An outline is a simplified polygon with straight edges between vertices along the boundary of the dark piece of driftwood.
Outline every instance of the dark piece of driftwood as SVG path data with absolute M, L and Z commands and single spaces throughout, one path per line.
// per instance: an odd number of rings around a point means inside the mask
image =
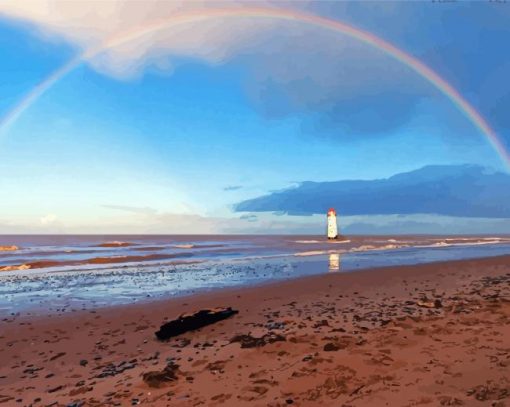
M 230 307 L 226 308 L 218 308 L 201 310 L 191 314 L 183 314 L 178 318 L 162 325 L 159 330 L 155 334 L 159 340 L 163 341 L 190 331 L 198 329 L 230 317 L 238 313 L 238 311 Z

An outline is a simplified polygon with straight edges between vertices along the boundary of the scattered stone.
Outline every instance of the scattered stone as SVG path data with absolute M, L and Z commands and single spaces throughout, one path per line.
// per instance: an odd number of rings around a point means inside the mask
M 142 377 L 144 382 L 150 387 L 155 388 L 161 388 L 164 384 L 178 380 L 177 373 L 179 366 L 173 362 L 169 362 L 165 368 L 161 371 L 152 371 L 143 373 Z
M 9 401 L 14 400 L 14 397 L 6 395 L 0 395 L 0 403 L 5 403 Z
M 136 361 L 138 360 L 134 359 L 128 362 L 124 360 L 117 365 L 113 363 L 108 364 L 105 366 L 103 366 L 103 371 L 95 377 L 98 378 L 103 378 L 117 375 L 127 370 L 135 368 L 137 366 Z
M 40 368 L 34 367 L 30 367 L 32 368 L 28 368 L 24 370 L 23 369 L 23 373 L 31 375 L 35 375 L 36 372 L 44 369 L 41 366 Z
M 489 380 L 486 384 L 477 386 L 471 389 L 467 393 L 468 396 L 474 396 L 477 400 L 482 401 L 493 400 L 497 400 L 505 398 L 510 397 L 510 387 L 503 387 Z
M 53 393 L 58 391 L 64 388 L 62 387 L 64 386 L 60 385 L 53 388 L 49 389 L 48 388 L 48 393 Z
M 270 322 L 266 324 L 266 328 L 269 330 L 280 330 L 285 329 L 286 325 L 285 322 Z
M 464 402 L 461 400 L 454 397 L 448 396 L 440 396 L 439 399 L 440 405 L 445 406 L 457 406 L 464 405 Z
M 65 355 L 67 353 L 63 352 L 61 352 L 53 356 L 48 360 L 53 361 Z
M 93 390 L 93 387 L 91 386 L 83 386 L 73 389 L 69 392 L 69 396 L 74 396 L 88 392 Z
M 219 372 L 220 373 L 224 373 L 224 369 L 225 367 L 226 361 L 218 361 L 210 363 L 206 366 L 206 369 L 210 370 L 213 373 Z
M 187 338 L 179 338 L 173 346 L 177 348 L 183 348 L 187 346 L 191 343 L 191 340 Z
M 338 345 L 331 342 L 330 342 L 325 345 L 324 346 L 323 350 L 327 352 L 336 351 L 337 351 L 341 348 Z
M 435 299 L 434 301 L 426 299 L 422 300 L 419 300 L 417 303 L 418 306 L 426 308 L 440 308 L 442 307 L 442 303 L 439 299 Z
M 247 348 L 260 347 L 276 342 L 282 341 L 286 341 L 286 338 L 282 335 L 272 333 L 268 333 L 259 338 L 254 337 L 248 334 L 234 336 L 230 341 L 231 344 L 237 342 L 241 343 L 241 348 Z

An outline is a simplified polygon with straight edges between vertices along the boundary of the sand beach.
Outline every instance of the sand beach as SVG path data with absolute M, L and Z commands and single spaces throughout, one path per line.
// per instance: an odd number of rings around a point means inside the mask
M 42 316 L 11 315 L 1 320 L 0 347 L 0 406 L 124 406 L 133 405 L 162 406 L 287 406 L 406 406 L 427 405 L 504 406 L 510 404 L 510 255 L 490 258 L 380 268 L 349 273 L 330 273 L 248 287 L 229 288 L 186 297 Z M 240 312 L 230 318 L 164 342 L 158 341 L 154 334 L 161 324 L 186 312 L 218 306 L 230 306 Z

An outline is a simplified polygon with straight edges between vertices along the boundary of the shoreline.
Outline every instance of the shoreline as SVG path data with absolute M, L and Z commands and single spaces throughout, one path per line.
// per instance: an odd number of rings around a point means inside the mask
M 371 405 L 388 402 L 392 405 L 411 405 L 427 398 L 434 405 L 460 400 L 466 405 L 481 405 L 476 396 L 467 393 L 477 386 L 486 386 L 485 400 L 494 400 L 510 391 L 501 376 L 510 365 L 510 347 L 500 342 L 510 335 L 510 259 L 509 255 L 485 258 L 388 267 L 315 275 L 259 284 L 252 287 L 230 287 L 183 297 L 150 300 L 146 302 L 43 316 L 10 316 L 1 320 L 0 347 L 0 405 L 66 405 L 74 401 L 90 405 L 188 405 L 288 405 L 291 399 L 293 405 Z M 227 320 L 181 336 L 167 343 L 158 342 L 153 335 L 161 324 L 185 312 L 217 306 L 231 306 L 240 313 Z M 160 388 L 151 387 L 141 378 L 144 373 L 164 369 L 168 357 L 179 366 L 176 380 L 162 383 Z M 231 340 L 236 334 L 262 339 L 263 346 L 243 349 Z M 438 384 L 430 372 L 454 370 L 462 364 L 464 368 L 454 373 L 448 383 Z M 441 308 L 428 308 L 416 304 L 425 299 L 441 299 Z M 493 350 L 497 363 L 492 363 L 482 345 Z M 403 385 L 407 375 L 416 376 L 416 383 Z M 404 396 L 396 396 L 394 389 L 405 387 Z M 473 374 L 473 368 L 487 376 L 484 380 Z M 223 379 L 233 384 L 230 389 L 220 384 Z M 467 359 L 456 354 L 468 351 Z M 457 343 L 457 350 L 447 343 Z M 450 352 L 458 358 L 452 361 Z
M 229 286 L 201 288 L 170 297 L 153 297 L 140 299 L 135 302 L 94 306 L 89 308 L 74 308 L 67 306 L 57 312 L 45 309 L 45 315 L 41 313 L 34 313 L 32 308 L 18 312 L 0 313 L 0 320 L 11 317 L 33 319 L 60 317 L 68 315 L 76 316 L 92 312 L 106 312 L 126 309 L 154 307 L 165 304 L 172 307 L 183 301 L 190 300 L 207 303 L 223 297 L 237 296 L 241 292 L 248 292 L 266 289 L 275 289 L 288 287 L 299 291 L 299 287 L 305 285 L 307 281 L 313 282 L 316 280 L 332 278 L 334 280 L 347 278 L 347 281 L 351 281 L 350 275 L 381 273 L 376 279 L 387 274 L 391 278 L 397 277 L 399 272 L 410 273 L 419 272 L 413 268 L 423 268 L 428 269 L 434 265 L 447 267 L 466 264 L 473 262 L 487 262 L 500 260 L 507 261 L 510 266 L 510 254 L 499 255 L 453 260 L 441 260 L 410 264 L 402 264 L 391 266 L 381 266 L 324 272 L 315 274 L 307 274 L 289 278 L 276 278 L 268 280 L 256 281 L 250 285 L 245 284 Z M 245 261 L 236 259 L 236 261 Z

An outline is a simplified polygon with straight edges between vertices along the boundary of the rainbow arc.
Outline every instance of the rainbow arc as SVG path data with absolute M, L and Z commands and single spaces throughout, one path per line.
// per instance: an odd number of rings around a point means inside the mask
M 34 88 L 12 109 L 0 120 L 0 133 L 3 132 L 45 92 L 66 75 L 82 63 L 108 50 L 122 45 L 148 34 L 180 25 L 198 22 L 203 20 L 237 18 L 260 18 L 284 20 L 313 25 L 328 30 L 344 34 L 382 51 L 387 55 L 407 66 L 445 95 L 471 122 L 486 138 L 509 170 L 510 168 L 510 154 L 505 147 L 503 142 L 477 110 L 449 83 L 421 61 L 383 39 L 365 31 L 339 21 L 315 15 L 293 10 L 272 8 L 251 7 L 249 8 L 221 9 L 204 9 L 175 15 L 133 28 L 110 37 L 96 47 L 86 50 L 55 71 Z

